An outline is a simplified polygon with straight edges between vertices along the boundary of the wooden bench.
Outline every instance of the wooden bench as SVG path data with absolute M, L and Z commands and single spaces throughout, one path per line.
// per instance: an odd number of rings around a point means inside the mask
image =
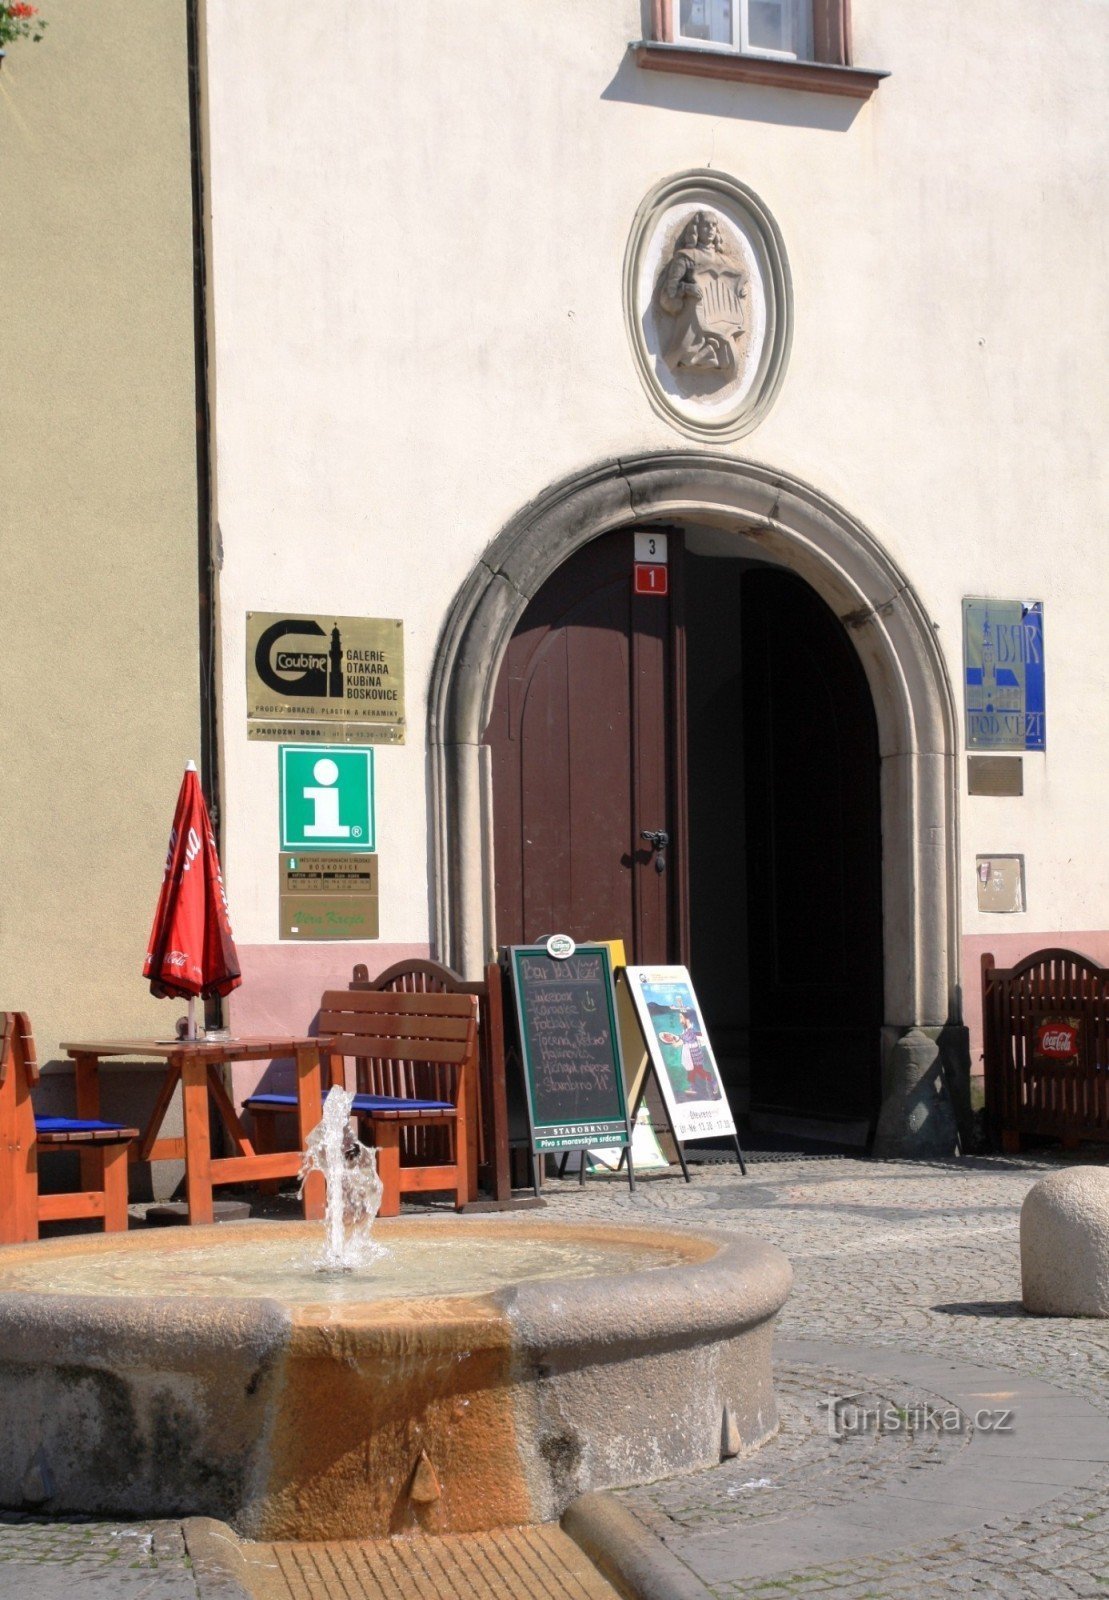
M 321 1000 L 320 1033 L 328 1041 L 329 1086 L 347 1086 L 346 1060 L 354 1059 L 354 1114 L 370 1127 L 369 1140 L 378 1147 L 378 1170 L 384 1187 L 381 1216 L 396 1216 L 404 1193 L 440 1191 L 453 1192 L 458 1209 L 477 1198 L 477 1120 L 478 1028 L 476 996 L 460 994 L 336 990 L 326 992 Z M 244 1103 L 255 1119 L 256 1143 L 261 1147 L 274 1143 L 276 1118 L 292 1109 L 293 1096 L 256 1093 Z M 446 1147 L 427 1159 L 425 1150 L 401 1147 L 406 1130 L 440 1130 Z
M 36 1241 L 41 1222 L 79 1218 L 101 1219 L 106 1232 L 126 1231 L 128 1224 L 128 1152 L 139 1130 L 91 1118 L 36 1116 L 31 1093 L 40 1076 L 31 1028 L 25 1012 L 3 1012 L 0 1057 L 0 1244 Z M 77 1192 L 39 1194 L 38 1162 L 41 1151 L 73 1150 L 82 1156 L 82 1182 L 90 1186 Z

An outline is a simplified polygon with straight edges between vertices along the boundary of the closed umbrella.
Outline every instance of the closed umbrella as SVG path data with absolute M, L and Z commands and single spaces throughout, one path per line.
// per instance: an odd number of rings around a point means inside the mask
M 155 996 L 185 998 L 189 1006 L 189 1038 L 195 1038 L 195 997 L 228 994 L 241 983 L 240 967 L 232 936 L 227 901 L 208 812 L 194 762 L 186 766 L 172 826 L 164 876 L 143 971 Z

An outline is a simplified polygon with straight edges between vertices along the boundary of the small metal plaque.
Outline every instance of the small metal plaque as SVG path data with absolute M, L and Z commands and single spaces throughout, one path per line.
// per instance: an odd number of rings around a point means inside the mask
M 333 894 L 378 895 L 378 857 L 374 854 L 344 854 L 336 852 L 317 854 L 296 852 L 280 854 L 281 894 Z
M 968 794 L 973 795 L 998 796 L 1023 796 L 1023 760 L 1018 757 L 983 756 L 969 755 L 968 760 Z
M 377 855 L 328 853 L 324 854 L 282 853 L 280 857 L 279 934 L 282 939 L 303 940 L 373 940 L 379 936 L 378 892 L 378 864 Z
M 246 615 L 246 667 L 248 739 L 344 744 L 403 743 L 405 738 L 405 687 L 403 631 L 401 620 L 250 612 Z
M 1019 855 L 976 856 L 977 902 L 979 911 L 997 913 L 1017 913 L 1025 910 L 1024 857 Z
M 664 565 L 668 564 L 668 536 L 664 533 L 653 531 L 636 532 L 634 536 L 634 559 L 637 564 Z

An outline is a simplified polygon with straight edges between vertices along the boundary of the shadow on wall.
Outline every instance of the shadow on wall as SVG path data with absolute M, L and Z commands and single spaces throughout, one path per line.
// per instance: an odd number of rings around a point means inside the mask
M 776 125 L 807 127 L 830 132 L 845 132 L 851 127 L 864 102 L 840 96 L 677 75 L 641 69 L 628 52 L 600 97 L 605 100 L 702 115 L 713 118 L 753 121 Z

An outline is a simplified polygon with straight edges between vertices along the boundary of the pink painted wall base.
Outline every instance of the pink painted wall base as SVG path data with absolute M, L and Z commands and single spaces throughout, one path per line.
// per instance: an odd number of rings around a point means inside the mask
M 302 1035 L 313 1030 L 322 993 L 329 988 L 344 988 L 350 983 L 355 963 L 365 963 L 371 977 L 399 961 L 430 956 L 428 944 L 342 943 L 238 945 L 243 982 L 224 1005 L 233 1033 L 244 1036 L 272 1034 Z M 292 1060 L 269 1063 L 245 1062 L 233 1068 L 233 1091 L 237 1105 L 261 1086 L 268 1092 L 286 1092 L 294 1086 Z

